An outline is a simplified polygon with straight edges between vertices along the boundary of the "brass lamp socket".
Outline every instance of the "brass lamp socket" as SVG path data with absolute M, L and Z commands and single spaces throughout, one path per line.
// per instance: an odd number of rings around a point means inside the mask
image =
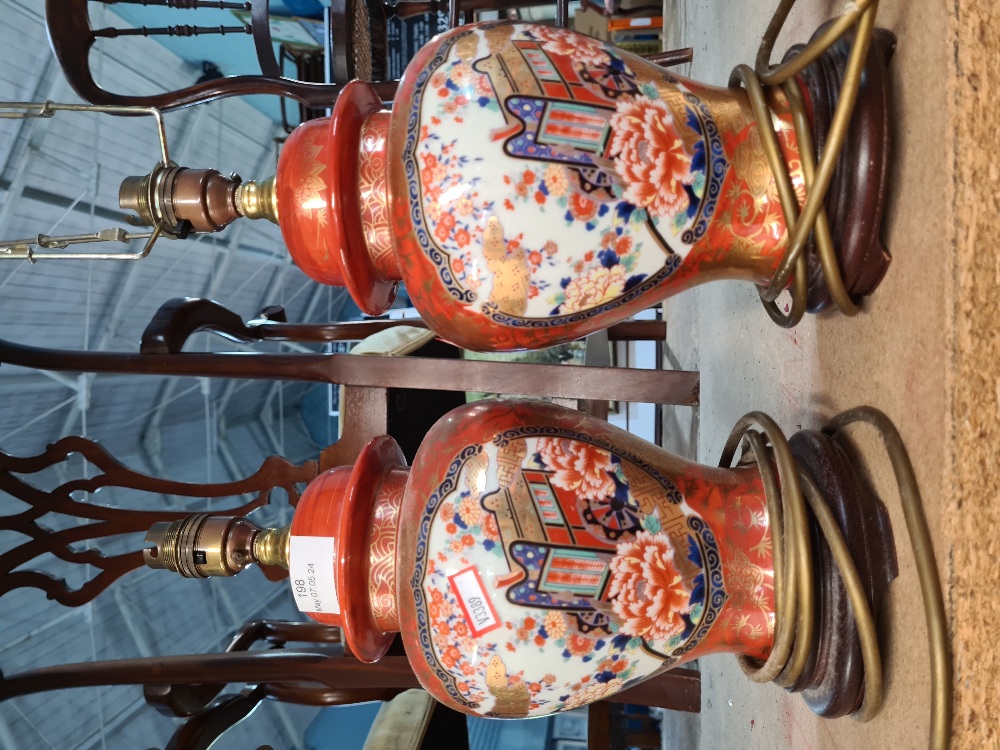
M 192 169 L 173 166 L 157 166 L 149 175 L 125 177 L 120 187 L 119 202 L 121 208 L 135 212 L 141 224 L 153 227 L 162 222 L 174 234 L 182 222 L 189 222 L 194 233 L 210 233 L 220 231 L 245 213 L 237 205 L 237 193 L 240 187 L 239 178 L 226 178 L 216 170 Z
M 287 568 L 289 528 L 263 530 L 245 518 L 194 514 L 177 521 L 156 523 L 151 527 L 145 538 L 148 547 L 143 550 L 144 563 L 151 568 L 172 570 L 185 577 L 200 578 L 211 576 L 233 576 L 254 562 L 281 565 Z

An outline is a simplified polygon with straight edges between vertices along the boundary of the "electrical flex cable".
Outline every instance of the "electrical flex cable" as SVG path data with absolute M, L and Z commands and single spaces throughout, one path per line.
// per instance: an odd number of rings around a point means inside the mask
M 883 688 L 882 669 L 876 629 L 862 581 L 837 522 L 809 473 L 800 469 L 780 428 L 768 415 L 752 411 L 736 424 L 723 450 L 720 466 L 730 467 L 740 444 L 746 442 L 743 459 L 754 458 L 761 473 L 766 493 L 772 532 L 775 579 L 776 618 L 774 647 L 763 665 L 745 657 L 739 661 L 748 677 L 755 682 L 775 682 L 787 688 L 796 682 L 806 665 L 816 626 L 815 589 L 807 507 L 819 526 L 835 562 L 853 611 L 864 667 L 864 694 L 862 704 L 852 715 L 860 721 L 869 721 L 881 707 Z M 832 437 L 851 424 L 866 423 L 877 429 L 893 469 L 924 602 L 932 682 L 929 748 L 940 750 L 949 747 L 952 721 L 951 657 L 943 595 L 927 521 L 913 468 L 898 431 L 885 414 L 871 407 L 858 407 L 836 415 L 822 430 Z
M 861 83 L 862 72 L 872 37 L 879 0 L 860 0 L 851 3 L 845 11 L 792 58 L 777 66 L 770 66 L 770 57 L 777 38 L 796 0 L 782 0 L 762 38 L 754 70 L 743 63 L 734 69 L 729 82 L 731 87 L 745 86 L 758 125 L 768 164 L 775 177 L 780 201 L 789 231 L 788 247 L 769 284 L 760 288 L 760 296 L 770 317 L 782 327 L 793 327 L 800 321 L 806 309 L 807 283 L 805 249 L 811 233 L 814 238 L 826 285 L 834 303 L 841 312 L 852 317 L 861 310 L 845 288 L 823 203 L 841 152 Z M 813 157 L 813 142 L 801 95 L 794 77 L 845 35 L 855 25 L 857 29 L 837 104 L 819 163 Z M 781 87 L 787 96 L 798 141 L 807 196 L 800 213 L 787 166 L 782 158 L 765 92 L 767 86 Z M 787 314 L 780 311 L 774 301 L 788 286 L 791 277 L 792 306 Z

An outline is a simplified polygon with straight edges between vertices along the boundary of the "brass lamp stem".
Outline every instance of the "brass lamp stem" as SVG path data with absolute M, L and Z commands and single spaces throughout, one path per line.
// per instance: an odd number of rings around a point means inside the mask
M 289 564 L 290 524 L 279 529 L 269 528 L 263 530 L 256 535 L 253 542 L 253 554 L 259 564 L 276 565 L 288 570 Z
M 252 219 L 266 219 L 278 225 L 278 206 L 276 192 L 275 175 L 260 182 L 249 180 L 238 186 L 236 193 L 236 200 L 237 208 L 243 216 Z
M 290 525 L 277 529 L 262 529 L 243 517 L 213 516 L 209 514 L 193 514 L 174 522 L 153 524 L 145 538 L 147 546 L 143 551 L 144 563 L 151 568 L 171 570 L 185 577 L 234 576 L 253 563 L 280 566 L 287 569 Z

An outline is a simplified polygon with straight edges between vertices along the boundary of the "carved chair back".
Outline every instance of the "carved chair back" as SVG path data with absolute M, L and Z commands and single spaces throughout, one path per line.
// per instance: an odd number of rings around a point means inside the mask
M 0 490 L 27 504 L 28 509 L 12 515 L 0 515 L 0 531 L 17 532 L 28 539 L 0 554 L 0 597 L 17 588 L 36 588 L 64 606 L 78 606 L 88 603 L 124 575 L 143 566 L 141 549 L 119 554 L 102 554 L 100 542 L 118 535 L 147 532 L 153 523 L 175 521 L 187 516 L 188 512 L 109 507 L 88 499 L 99 490 L 112 487 L 129 488 L 153 495 L 170 495 L 195 498 L 225 498 L 247 494 L 253 496 L 248 502 L 214 510 L 219 514 L 243 516 L 268 503 L 274 489 L 282 488 L 293 507 L 299 499 L 299 485 L 318 475 L 318 463 L 312 460 L 298 466 L 276 456 L 269 457 L 254 475 L 235 482 L 207 484 L 177 482 L 142 474 L 120 463 L 99 444 L 81 437 L 64 437 L 37 456 L 19 457 L 0 451 Z M 90 464 L 87 479 L 71 479 L 45 491 L 27 479 L 67 460 L 76 453 Z M 57 578 L 45 573 L 20 569 L 48 553 L 68 564 L 92 572 L 92 576 L 77 588 L 70 588 L 65 577 Z M 60 531 L 51 531 L 41 520 L 50 514 L 61 516 Z M 274 581 L 287 577 L 287 572 L 275 567 L 264 567 L 265 576 Z M 84 549 L 78 548 L 85 542 L 89 545 Z M 76 523 L 61 522 L 73 518 Z
M 327 107 L 334 101 L 342 85 L 353 77 L 353 67 L 337 68 L 339 78 L 328 84 L 320 80 L 306 81 L 284 78 L 272 41 L 267 0 L 248 2 L 221 0 L 46 0 L 46 22 L 50 44 L 67 80 L 79 96 L 92 104 L 154 107 L 167 111 L 214 99 L 252 94 L 271 94 L 291 98 L 308 107 Z M 202 82 L 172 92 L 144 95 L 126 95 L 106 90 L 96 82 L 91 65 L 91 51 L 99 40 L 110 40 L 134 36 L 172 36 L 199 37 L 222 33 L 251 35 L 261 74 L 236 75 Z M 201 8 L 241 10 L 250 12 L 250 23 L 230 26 L 185 24 L 157 27 L 117 28 L 113 27 L 93 28 L 89 10 L 92 2 L 110 5 L 121 3 L 174 8 L 192 13 Z M 334 35 L 340 38 L 340 47 L 350 59 L 353 44 L 349 30 L 352 22 L 350 5 L 356 0 L 334 0 Z M 390 101 L 395 91 L 395 83 L 376 83 L 380 95 Z
M 222 0 L 45 0 L 45 17 L 51 47 L 69 84 L 80 97 L 92 104 L 153 107 L 166 111 L 216 99 L 254 94 L 270 94 L 299 101 L 307 118 L 332 105 L 344 84 L 356 77 L 371 82 L 384 102 L 393 100 L 398 82 L 381 80 L 372 66 L 372 49 L 386 46 L 384 15 L 391 11 L 403 16 L 447 9 L 450 27 L 456 26 L 479 11 L 492 10 L 516 14 L 516 8 L 544 4 L 548 0 L 447 0 L 402 0 L 394 10 L 373 0 L 370 7 L 367 0 L 332 0 L 329 11 L 330 82 L 325 82 L 315 64 L 299 66 L 298 71 L 311 77 L 304 80 L 285 78 L 272 41 L 267 0 L 240 1 Z M 91 52 L 98 40 L 112 40 L 125 37 L 162 35 L 190 37 L 227 33 L 248 34 L 252 36 L 261 74 L 235 75 L 201 82 L 175 91 L 144 95 L 127 95 L 106 90 L 96 82 L 91 65 Z M 89 11 L 91 3 L 168 7 L 193 12 L 202 7 L 250 11 L 250 23 L 230 26 L 186 24 L 138 28 L 93 27 Z M 648 57 L 668 66 L 691 60 L 691 49 L 682 49 Z M 568 27 L 568 0 L 556 0 L 556 25 Z

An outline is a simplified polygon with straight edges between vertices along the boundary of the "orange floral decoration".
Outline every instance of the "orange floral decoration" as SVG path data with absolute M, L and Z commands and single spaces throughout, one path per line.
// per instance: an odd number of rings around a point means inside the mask
M 633 540 L 619 544 L 617 552 L 611 563 L 611 587 L 609 593 L 614 611 L 622 621 L 621 632 L 647 639 L 669 639 L 682 633 L 686 624 L 681 616 L 691 612 L 690 596 L 674 563 L 674 550 L 666 534 L 640 531 Z
M 591 269 L 586 274 L 571 280 L 564 290 L 565 298 L 561 310 L 565 314 L 588 309 L 598 306 L 620 295 L 624 290 L 626 280 L 626 273 L 624 267 L 619 264 L 608 268 L 601 266 Z
M 557 28 L 545 26 L 539 26 L 531 30 L 532 35 L 536 37 L 546 51 L 558 56 L 569 56 L 579 65 L 588 66 L 599 66 L 606 65 L 610 60 L 607 48 L 600 42 L 589 37 L 572 34 Z
M 639 96 L 631 100 L 621 102 L 610 121 L 613 134 L 611 149 L 616 170 L 626 186 L 623 198 L 657 216 L 671 216 L 687 209 L 689 199 L 682 182 L 689 177 L 691 160 L 675 130 L 673 117 L 664 101 L 643 96 Z
M 478 498 L 470 495 L 462 499 L 459 504 L 458 513 L 463 522 L 468 526 L 474 526 L 479 524 L 482 518 L 482 510 L 479 504 Z
M 576 220 L 583 221 L 588 221 L 596 217 L 598 212 L 599 207 L 596 201 L 579 192 L 573 192 L 568 199 L 568 205 L 571 214 Z
M 582 687 L 583 688 L 569 696 L 565 704 L 565 710 L 570 710 L 599 700 L 620 690 L 625 686 L 623 681 L 616 677 L 605 683 L 594 682 Z
M 553 639 L 559 639 L 564 637 L 567 632 L 567 626 L 563 614 L 556 610 L 552 610 L 545 616 L 544 623 L 544 627 L 548 636 Z
M 591 639 L 576 633 L 572 633 L 566 639 L 566 647 L 571 654 L 577 656 L 585 656 L 593 651 L 594 643 Z
M 578 441 L 559 438 L 540 438 L 537 447 L 545 466 L 556 471 L 551 480 L 555 486 L 568 491 L 576 491 L 581 498 L 589 500 L 601 499 L 613 493 L 615 489 L 614 481 L 608 472 L 614 469 L 610 453 L 598 447 Z

